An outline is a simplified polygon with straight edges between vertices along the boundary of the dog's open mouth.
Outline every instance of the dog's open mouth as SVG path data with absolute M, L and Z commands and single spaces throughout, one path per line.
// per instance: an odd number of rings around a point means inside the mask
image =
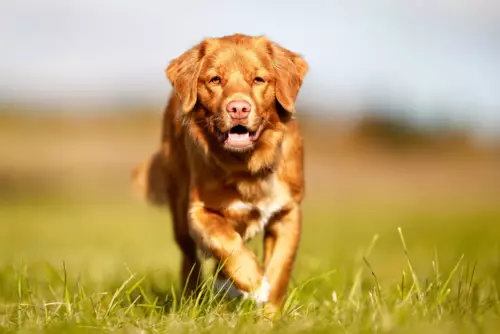
M 236 125 L 231 128 L 228 132 L 224 133 L 220 132 L 218 135 L 219 139 L 227 146 L 230 148 L 235 148 L 239 149 L 248 147 L 252 146 L 259 136 L 262 128 L 261 124 L 256 131 L 251 131 L 246 127 L 242 125 Z

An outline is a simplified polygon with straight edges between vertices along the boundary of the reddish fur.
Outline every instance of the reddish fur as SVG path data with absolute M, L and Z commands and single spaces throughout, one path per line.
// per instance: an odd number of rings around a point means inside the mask
M 183 254 L 182 279 L 190 289 L 195 289 L 200 267 L 196 252 L 197 247 L 206 251 L 221 261 L 225 261 L 224 274 L 232 279 L 236 287 L 245 292 L 252 292 L 260 285 L 265 271 L 271 286 L 268 307 L 276 311 L 283 301 L 299 242 L 301 230 L 300 206 L 304 193 L 302 141 L 297 124 L 293 117 L 295 100 L 308 68 L 306 62 L 298 55 L 281 47 L 264 37 L 251 37 L 237 34 L 220 38 L 206 39 L 170 63 L 166 73 L 174 88 L 164 115 L 161 149 L 150 159 L 135 170 L 133 179 L 141 185 L 150 202 L 168 205 L 173 215 L 175 238 Z M 264 129 L 252 149 L 241 152 L 228 151 L 213 135 L 215 129 L 229 129 L 230 122 L 223 104 L 235 96 L 243 96 L 252 103 L 252 111 L 248 119 L 249 129 L 264 123 Z M 261 214 L 260 210 L 233 210 L 228 207 L 237 200 L 252 204 L 262 203 L 273 198 L 286 204 L 271 216 L 265 228 L 264 268 L 261 267 L 254 255 L 245 245 L 245 235 L 252 229 L 257 230 Z M 252 81 L 255 75 L 265 77 L 266 84 L 257 85 Z M 214 74 L 222 77 L 219 85 L 211 84 L 210 79 Z M 194 269 L 188 281 L 188 276 L 194 265 Z

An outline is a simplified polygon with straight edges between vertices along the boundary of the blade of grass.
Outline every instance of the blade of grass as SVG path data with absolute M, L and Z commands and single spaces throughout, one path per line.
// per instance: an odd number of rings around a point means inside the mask
M 65 304 L 68 315 L 71 319 L 72 315 L 72 308 L 71 301 L 69 296 L 68 283 L 67 273 L 65 261 L 63 261 L 63 269 L 64 285 L 63 296 L 63 300 Z
M 437 301 L 436 306 L 441 304 L 444 301 L 451 291 L 452 290 L 447 287 L 449 286 L 451 281 L 459 267 L 464 257 L 464 254 L 462 254 L 458 261 L 451 272 L 450 273 L 447 279 L 439 292 Z
M 358 290 L 361 283 L 361 277 L 362 271 L 363 269 L 361 265 L 359 265 L 355 275 L 354 282 L 352 287 L 348 295 L 348 299 L 349 301 L 354 302 L 354 296 L 355 294 Z M 364 255 L 364 257 L 368 257 L 369 256 L 377 241 L 379 237 L 379 234 L 375 234 L 372 239 Z
M 413 267 L 409 254 L 405 239 L 404 238 L 401 227 L 398 227 L 398 230 L 405 254 L 409 268 L 410 271 L 412 275 L 413 282 L 417 291 L 417 296 L 419 300 L 422 300 L 421 289 L 418 277 Z
M 116 307 L 117 303 L 115 303 L 115 301 L 125 288 L 130 281 L 135 277 L 135 275 L 131 275 L 127 280 L 123 282 L 119 289 L 117 289 L 112 297 L 112 298 L 106 311 L 104 316 L 104 320 L 106 320 L 109 316 L 112 310 Z

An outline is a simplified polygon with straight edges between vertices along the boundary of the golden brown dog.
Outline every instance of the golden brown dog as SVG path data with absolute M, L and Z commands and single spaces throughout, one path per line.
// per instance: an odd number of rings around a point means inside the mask
M 190 290 L 195 289 L 200 272 L 197 248 L 225 264 L 217 282 L 222 285 L 229 278 L 240 293 L 266 305 L 270 311 L 278 310 L 284 298 L 298 247 L 301 231 L 301 203 L 304 193 L 302 141 L 294 115 L 294 103 L 309 66 L 301 56 L 282 47 L 262 36 L 254 37 L 236 34 L 219 38 L 208 38 L 172 61 L 166 70 L 166 74 L 174 89 L 164 115 L 161 148 L 155 155 L 135 170 L 134 178 L 151 202 L 168 205 L 172 213 L 176 241 L 182 252 L 182 280 Z M 262 267 L 245 242 L 260 232 L 264 231 L 264 258 Z

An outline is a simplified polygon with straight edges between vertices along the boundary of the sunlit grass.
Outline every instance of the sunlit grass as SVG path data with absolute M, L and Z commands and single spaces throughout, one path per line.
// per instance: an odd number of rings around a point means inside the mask
M 95 331 L 150 332 L 241 332 L 245 333 L 278 332 L 430 332 L 494 332 L 500 325 L 500 255 L 498 247 L 500 231 L 500 208 L 489 205 L 427 207 L 377 203 L 333 204 L 307 202 L 304 211 L 304 231 L 299 255 L 283 313 L 277 320 L 271 322 L 263 316 L 260 309 L 248 301 L 229 301 L 212 292 L 213 278 L 207 274 L 200 292 L 193 296 L 184 295 L 178 281 L 179 253 L 173 241 L 168 213 L 122 198 L 83 197 L 76 200 L 64 194 L 0 205 L 0 219 L 3 231 L 0 235 L 0 328 L 8 331 L 57 332 Z M 250 244 L 261 255 L 260 237 Z M 209 273 L 209 262 L 204 273 Z

